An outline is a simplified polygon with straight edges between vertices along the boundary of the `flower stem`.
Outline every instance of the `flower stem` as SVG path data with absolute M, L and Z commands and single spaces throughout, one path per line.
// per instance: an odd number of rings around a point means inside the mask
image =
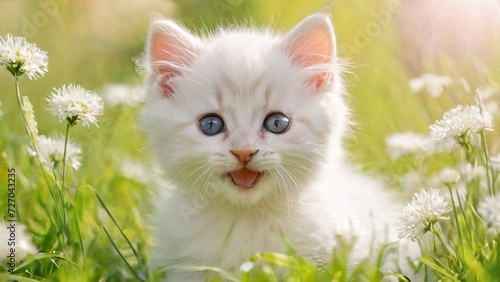
M 28 135 L 30 144 L 32 148 L 35 153 L 37 159 L 43 176 L 46 182 L 52 197 L 57 204 L 58 201 L 61 205 L 61 209 L 60 211 L 56 204 L 55 210 L 56 212 L 57 221 L 59 225 L 59 230 L 61 230 L 62 237 L 57 236 L 61 246 L 64 246 L 65 239 L 65 235 L 63 230 L 66 220 L 65 212 L 64 207 L 64 201 L 63 196 L 60 190 L 56 187 L 58 197 L 56 198 L 54 192 L 53 194 L 51 183 L 56 183 L 55 174 L 52 170 L 52 174 L 48 171 L 44 161 L 40 153 L 37 132 L 32 132 L 28 125 L 28 121 L 26 107 L 25 103 L 21 99 L 20 89 L 19 84 L 19 77 L 14 74 L 15 82 L 16 96 L 25 128 Z M 62 213 L 64 219 L 60 218 Z
M 464 202 L 463 204 L 457 191 L 457 199 L 459 206 L 461 210 L 461 214 L 463 218 L 465 225 L 466 226 L 468 227 L 467 229 L 469 237 L 469 242 L 471 245 L 473 241 L 471 229 L 469 227 L 471 227 L 471 224 L 470 226 L 466 215 L 467 203 L 469 202 L 466 198 L 465 203 Z M 467 197 L 469 197 L 470 192 L 469 194 L 467 191 Z M 461 241 L 464 243 L 467 241 Z M 458 225 L 457 228 L 460 228 Z
M 484 154 L 484 164 L 486 168 L 487 176 L 487 180 L 488 192 L 489 192 L 491 196 L 495 195 L 494 179 L 493 176 L 494 174 L 493 169 L 490 164 L 490 161 L 488 149 L 486 141 L 486 138 L 484 130 L 482 130 L 480 136 L 481 134 L 481 144 Z
M 23 103 L 22 104 L 21 99 L 19 85 L 19 79 L 17 75 L 15 75 L 15 80 L 16 96 L 18 103 L 19 106 L 21 111 L 21 115 L 23 119 L 24 125 L 27 133 L 30 138 L 29 139 L 34 151 L 37 153 L 34 144 L 33 144 L 30 131 L 28 127 L 27 120 L 25 115 Z
M 68 224 L 67 220 L 65 203 L 64 198 L 64 194 L 66 190 L 66 162 L 67 148 L 69 136 L 70 125 L 68 122 L 67 125 L 65 135 L 64 151 L 63 155 L 62 168 L 62 188 L 60 192 L 61 192 L 61 202 L 63 214 L 63 219 L 64 223 L 63 228 L 63 234 L 64 236 L 67 232 L 67 237 L 69 237 L 69 233 Z M 78 233 L 79 231 L 79 226 L 78 228 Z
M 63 189 L 67 188 L 66 187 L 66 181 L 65 183 L 66 175 L 66 163 L 67 147 L 69 136 L 70 125 L 68 122 L 67 124 L 65 136 L 64 150 L 63 157 L 63 162 L 62 175 L 62 179 Z
M 451 255 L 456 258 L 456 254 L 453 248 L 452 247 L 445 239 L 441 234 L 434 224 L 432 224 L 431 227 L 431 231 L 439 240 L 446 248 L 450 254 Z
M 458 231 L 459 239 L 460 242 L 463 242 L 462 233 L 459 222 L 458 217 L 458 215 L 454 199 L 452 189 L 450 185 L 447 185 L 449 191 L 453 209 L 454 217 L 456 223 L 456 227 Z M 464 252 L 464 245 L 462 244 L 459 245 L 462 247 L 462 255 Z M 456 191 L 457 200 L 460 196 L 458 191 Z

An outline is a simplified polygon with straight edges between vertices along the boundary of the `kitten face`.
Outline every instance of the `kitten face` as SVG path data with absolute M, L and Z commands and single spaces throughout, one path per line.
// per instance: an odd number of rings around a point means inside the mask
M 154 21 L 146 51 L 150 79 L 149 88 L 149 100 L 142 114 L 142 125 L 149 134 L 152 147 L 157 154 L 170 181 L 196 195 L 225 200 L 238 206 L 248 206 L 263 202 L 283 201 L 306 187 L 327 157 L 332 131 L 335 139 L 339 139 L 346 110 L 339 93 L 334 90 L 340 83 L 335 68 L 333 33 L 328 18 L 322 15 L 312 15 L 282 38 L 271 34 L 254 31 L 224 31 L 203 41 L 189 34 L 170 20 Z

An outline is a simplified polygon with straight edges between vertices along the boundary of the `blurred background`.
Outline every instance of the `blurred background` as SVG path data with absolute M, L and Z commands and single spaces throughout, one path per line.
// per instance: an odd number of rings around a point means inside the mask
M 133 59 L 139 56 L 143 47 L 150 12 L 157 12 L 179 21 L 198 34 L 205 34 L 219 26 L 242 24 L 263 27 L 270 26 L 283 32 L 311 13 L 324 9 L 332 9 L 340 56 L 346 59 L 349 65 L 345 78 L 359 125 L 349 147 L 356 161 L 371 169 L 384 170 L 390 165 L 390 159 L 386 156 L 383 142 L 386 135 L 394 131 L 409 130 L 426 133 L 428 124 L 439 118 L 445 109 L 471 98 L 478 87 L 491 87 L 496 90 L 500 68 L 500 5 L 498 0 L 339 0 L 335 1 L 309 0 L 207 0 L 146 0 L 142 1 L 124 0 L 107 1 L 87 0 L 0 0 L 0 35 L 12 34 L 25 37 L 49 53 L 49 71 L 43 79 L 29 81 L 25 76 L 21 80 L 23 93 L 28 95 L 35 105 L 41 134 L 49 134 L 62 125 L 47 116 L 44 110 L 46 95 L 61 84 L 76 83 L 102 94 L 106 84 L 115 83 L 141 85 L 142 79 L 136 70 Z M 143 136 L 136 134 L 133 114 L 120 115 L 124 111 L 136 111 L 129 107 L 116 108 L 108 107 L 99 134 L 95 128 L 86 133 L 106 143 L 103 154 L 129 154 L 139 156 L 143 154 Z M 2 124 L 8 122 L 10 130 L 16 133 L 22 132 L 13 93 L 13 83 L 9 73 L 5 72 L 0 75 L 0 98 L 3 113 Z M 428 73 L 449 77 L 450 81 L 429 78 L 441 96 L 436 99 L 424 93 L 413 93 L 408 81 Z M 83 134 L 81 128 L 75 133 Z
M 344 76 L 357 124 L 347 145 L 353 163 L 397 183 L 401 176 L 414 169 L 412 162 L 391 159 L 385 144 L 387 135 L 406 131 L 428 134 L 428 126 L 457 104 L 473 104 L 479 91 L 487 108 L 493 113 L 497 125 L 500 104 L 500 0 L 0 0 L 0 36 L 8 34 L 25 37 L 49 54 L 49 70 L 44 77 L 32 82 L 25 76 L 20 78 L 21 95 L 27 95 L 34 106 L 40 134 L 52 136 L 66 127 L 45 111 L 47 97 L 54 87 L 74 83 L 96 92 L 106 100 L 105 115 L 99 118 L 99 128 L 73 127 L 71 136 L 82 147 L 82 166 L 72 179 L 72 189 L 83 191 L 85 223 L 81 231 L 86 249 L 86 264 L 82 270 L 59 281 L 73 281 L 72 275 L 84 275 L 91 282 L 106 276 L 123 282 L 124 264 L 111 247 L 100 226 L 113 226 L 93 195 L 77 186 L 87 184 L 95 188 L 133 242 L 150 243 L 143 219 L 148 210 L 148 186 L 151 168 L 145 137 L 135 125 L 143 80 L 133 60 L 141 55 L 148 26 L 148 14 L 152 11 L 177 20 L 191 30 L 203 36 L 219 26 L 250 25 L 260 29 L 270 26 L 278 31 L 286 31 L 308 15 L 323 9 L 331 10 L 337 38 L 338 52 L 348 66 Z M 33 236 L 33 242 L 44 252 L 53 244 L 48 235 L 51 229 L 46 203 L 51 200 L 39 177 L 38 167 L 26 151 L 27 139 L 15 97 L 14 81 L 8 70 L 0 69 L 0 150 L 2 163 L 0 183 L 7 183 L 6 167 L 18 167 L 19 221 L 24 222 Z M 438 159 L 428 165 L 437 170 L 453 156 L 443 152 Z M 47 270 L 43 263 L 37 273 L 48 278 L 53 270 Z M 500 153 L 500 144 L 491 141 L 490 148 L 493 154 Z M 110 230 L 113 238 L 119 238 L 117 230 Z M 0 198 L 4 199 L 6 191 L 0 190 Z M 118 244 L 126 250 L 123 240 Z

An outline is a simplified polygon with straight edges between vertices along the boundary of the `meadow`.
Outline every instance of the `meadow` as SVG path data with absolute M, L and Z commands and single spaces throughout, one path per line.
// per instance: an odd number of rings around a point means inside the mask
M 58 161 L 44 166 L 33 152 L 33 137 L 27 134 L 21 108 L 16 93 L 15 79 L 4 65 L 0 65 L 0 217 L 9 226 L 9 199 L 16 201 L 17 239 L 26 241 L 25 254 L 18 253 L 14 272 L 9 265 L 8 228 L 0 230 L 0 281 L 158 281 L 161 274 L 152 272 L 147 266 L 152 240 L 146 228 L 151 188 L 158 179 L 154 179 L 146 137 L 135 122 L 141 106 L 134 100 L 144 82 L 133 61 L 141 55 L 147 30 L 148 13 L 154 11 L 180 21 L 190 29 L 203 34 L 219 26 L 242 24 L 286 30 L 308 15 L 329 6 L 330 1 L 282 0 L 189 0 L 106 1 L 90 0 L 0 0 L 0 37 L 22 36 L 48 54 L 48 71 L 37 79 L 29 79 L 26 74 L 19 77 L 20 96 L 27 96 L 33 107 L 39 134 L 50 137 L 66 135 L 67 122 L 49 114 L 47 99 L 56 88 L 73 83 L 97 93 L 105 102 L 104 114 L 97 117 L 97 125 L 84 126 L 80 123 L 70 128 L 70 139 L 81 148 L 81 159 L 63 171 L 64 164 Z M 500 136 L 498 132 L 500 97 L 500 5 L 494 0 L 468 1 L 336 0 L 332 14 L 336 32 L 339 56 L 345 59 L 347 70 L 344 76 L 357 123 L 347 144 L 352 164 L 386 181 L 387 187 L 400 193 L 402 203 L 410 202 L 414 193 L 436 187 L 449 205 L 445 212 L 428 222 L 417 239 L 424 255 L 414 263 L 425 281 L 500 281 L 500 205 L 498 173 L 500 169 Z M 230 281 L 380 281 L 383 275 L 391 275 L 405 281 L 397 269 L 380 271 L 381 264 L 390 257 L 391 245 L 373 254 L 375 258 L 350 269 L 347 263 L 351 243 L 338 238 L 340 247 L 332 255 L 332 262 L 325 266 L 318 266 L 294 254 L 292 246 L 288 255 L 256 254 L 244 265 L 240 276 L 233 277 L 222 270 L 212 270 Z M 428 128 L 458 105 L 474 106 L 485 122 L 478 128 L 467 127 L 454 138 L 447 138 L 447 148 L 426 147 L 433 132 L 443 133 L 443 127 Z M 125 98 L 109 92 L 118 90 L 129 95 Z M 9 185 L 15 177 L 15 191 Z M 393 135 L 407 132 L 420 135 Z

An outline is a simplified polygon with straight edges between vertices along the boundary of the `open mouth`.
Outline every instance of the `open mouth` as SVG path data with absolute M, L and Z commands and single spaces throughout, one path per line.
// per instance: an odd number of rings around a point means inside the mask
M 243 168 L 239 170 L 231 173 L 229 173 L 229 174 L 234 184 L 242 188 L 250 188 L 255 185 L 262 175 L 262 173 L 250 170 L 246 168 Z

